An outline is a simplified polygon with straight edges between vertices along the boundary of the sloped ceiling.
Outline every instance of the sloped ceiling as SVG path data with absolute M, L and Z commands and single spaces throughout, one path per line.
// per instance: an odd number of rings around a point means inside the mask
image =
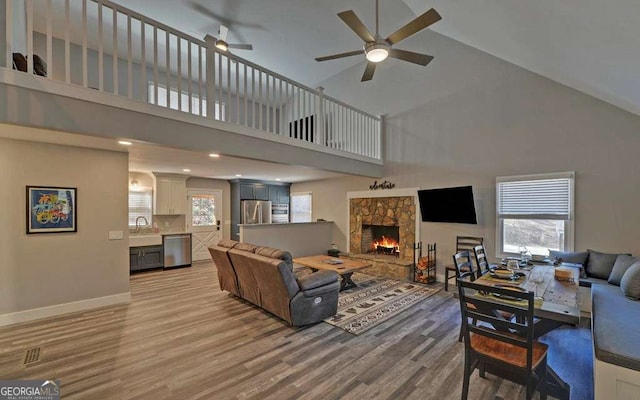
M 413 0 L 381 0 L 381 34 L 385 36 L 430 7 L 436 8 L 444 18 L 430 29 L 444 35 L 640 115 L 640 24 L 636 23 L 640 15 L 640 2 L 633 0 Z M 238 50 L 235 54 L 311 86 L 358 64 L 365 64 L 360 56 L 317 64 L 313 57 L 358 49 L 363 44 L 335 14 L 352 8 L 370 29 L 374 29 L 374 0 L 325 0 L 321 1 L 279 0 L 252 1 L 248 0 L 119 0 L 118 3 L 198 37 L 216 33 L 220 22 L 197 9 L 196 4 L 225 19 L 230 26 L 229 41 L 253 43 L 255 50 L 251 52 Z M 415 36 L 427 40 L 429 35 L 424 32 Z

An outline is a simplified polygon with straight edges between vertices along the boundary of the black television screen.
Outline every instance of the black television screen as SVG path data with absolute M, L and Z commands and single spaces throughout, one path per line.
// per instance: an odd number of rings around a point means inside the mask
M 464 186 L 460 187 L 456 187 L 436 189 L 420 190 L 418 192 L 419 203 L 423 222 L 439 222 L 458 223 L 477 224 L 472 187 L 470 186 Z

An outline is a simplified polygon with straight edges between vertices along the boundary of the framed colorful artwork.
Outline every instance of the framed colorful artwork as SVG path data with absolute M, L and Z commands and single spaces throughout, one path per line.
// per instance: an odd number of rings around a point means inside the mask
M 27 210 L 27 234 L 44 233 L 77 232 L 77 188 L 37 186 L 26 186 Z

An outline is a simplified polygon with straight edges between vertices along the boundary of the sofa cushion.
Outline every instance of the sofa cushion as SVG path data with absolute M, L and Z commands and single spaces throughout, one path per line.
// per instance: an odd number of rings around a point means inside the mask
M 640 300 L 640 260 L 628 268 L 621 280 L 620 287 L 627 298 L 634 300 Z M 637 306 L 640 307 L 640 304 Z
M 230 249 L 235 247 L 239 242 L 233 240 L 227 239 L 221 239 L 218 243 L 217 245 L 221 247 L 229 248 Z
M 640 260 L 640 258 L 635 257 L 625 254 L 621 254 L 617 256 L 617 257 L 612 270 L 608 279 L 608 283 L 620 286 L 620 282 L 624 274 L 630 266 Z
M 551 260 L 560 259 L 564 262 L 569 263 L 582 264 L 584 265 L 587 261 L 589 254 L 588 252 L 565 252 L 553 250 L 549 250 L 549 254 L 548 258 Z
M 548 258 L 553 261 L 558 260 L 565 263 L 578 264 L 582 265 L 579 276 L 581 278 L 587 278 L 584 266 L 586 264 L 589 254 L 588 252 L 565 252 L 554 250 L 549 249 L 549 254 Z
M 626 298 L 618 287 L 610 284 L 593 284 L 592 289 L 592 320 L 594 347 L 596 356 L 599 360 L 627 368 L 640 371 L 640 344 L 637 339 L 640 335 L 640 304 Z
M 585 267 L 587 276 L 602 279 L 608 279 L 618 256 L 617 254 L 604 253 L 588 249 L 589 255 Z
M 254 253 L 256 248 L 259 246 L 247 243 L 237 243 L 234 247 L 235 250 L 237 250 L 249 252 Z
M 293 271 L 293 264 L 292 257 L 291 253 L 287 251 L 269 247 L 265 246 L 260 246 L 255 249 L 255 254 L 261 255 L 266 257 L 279 259 L 285 262 L 291 271 Z

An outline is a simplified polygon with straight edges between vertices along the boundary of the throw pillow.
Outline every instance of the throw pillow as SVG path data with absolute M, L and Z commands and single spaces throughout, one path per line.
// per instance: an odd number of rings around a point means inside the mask
M 608 280 L 614 265 L 619 254 L 602 253 L 588 249 L 589 255 L 586 266 L 586 272 L 588 276 L 600 279 Z
M 608 281 L 608 283 L 619 286 L 622 278 L 629 267 L 638 261 L 640 261 L 640 258 L 635 257 L 625 254 L 621 254 L 617 256 L 617 257 L 610 275 Z
M 640 260 L 628 268 L 621 280 L 620 285 L 621 288 L 626 297 L 633 300 L 640 300 Z

